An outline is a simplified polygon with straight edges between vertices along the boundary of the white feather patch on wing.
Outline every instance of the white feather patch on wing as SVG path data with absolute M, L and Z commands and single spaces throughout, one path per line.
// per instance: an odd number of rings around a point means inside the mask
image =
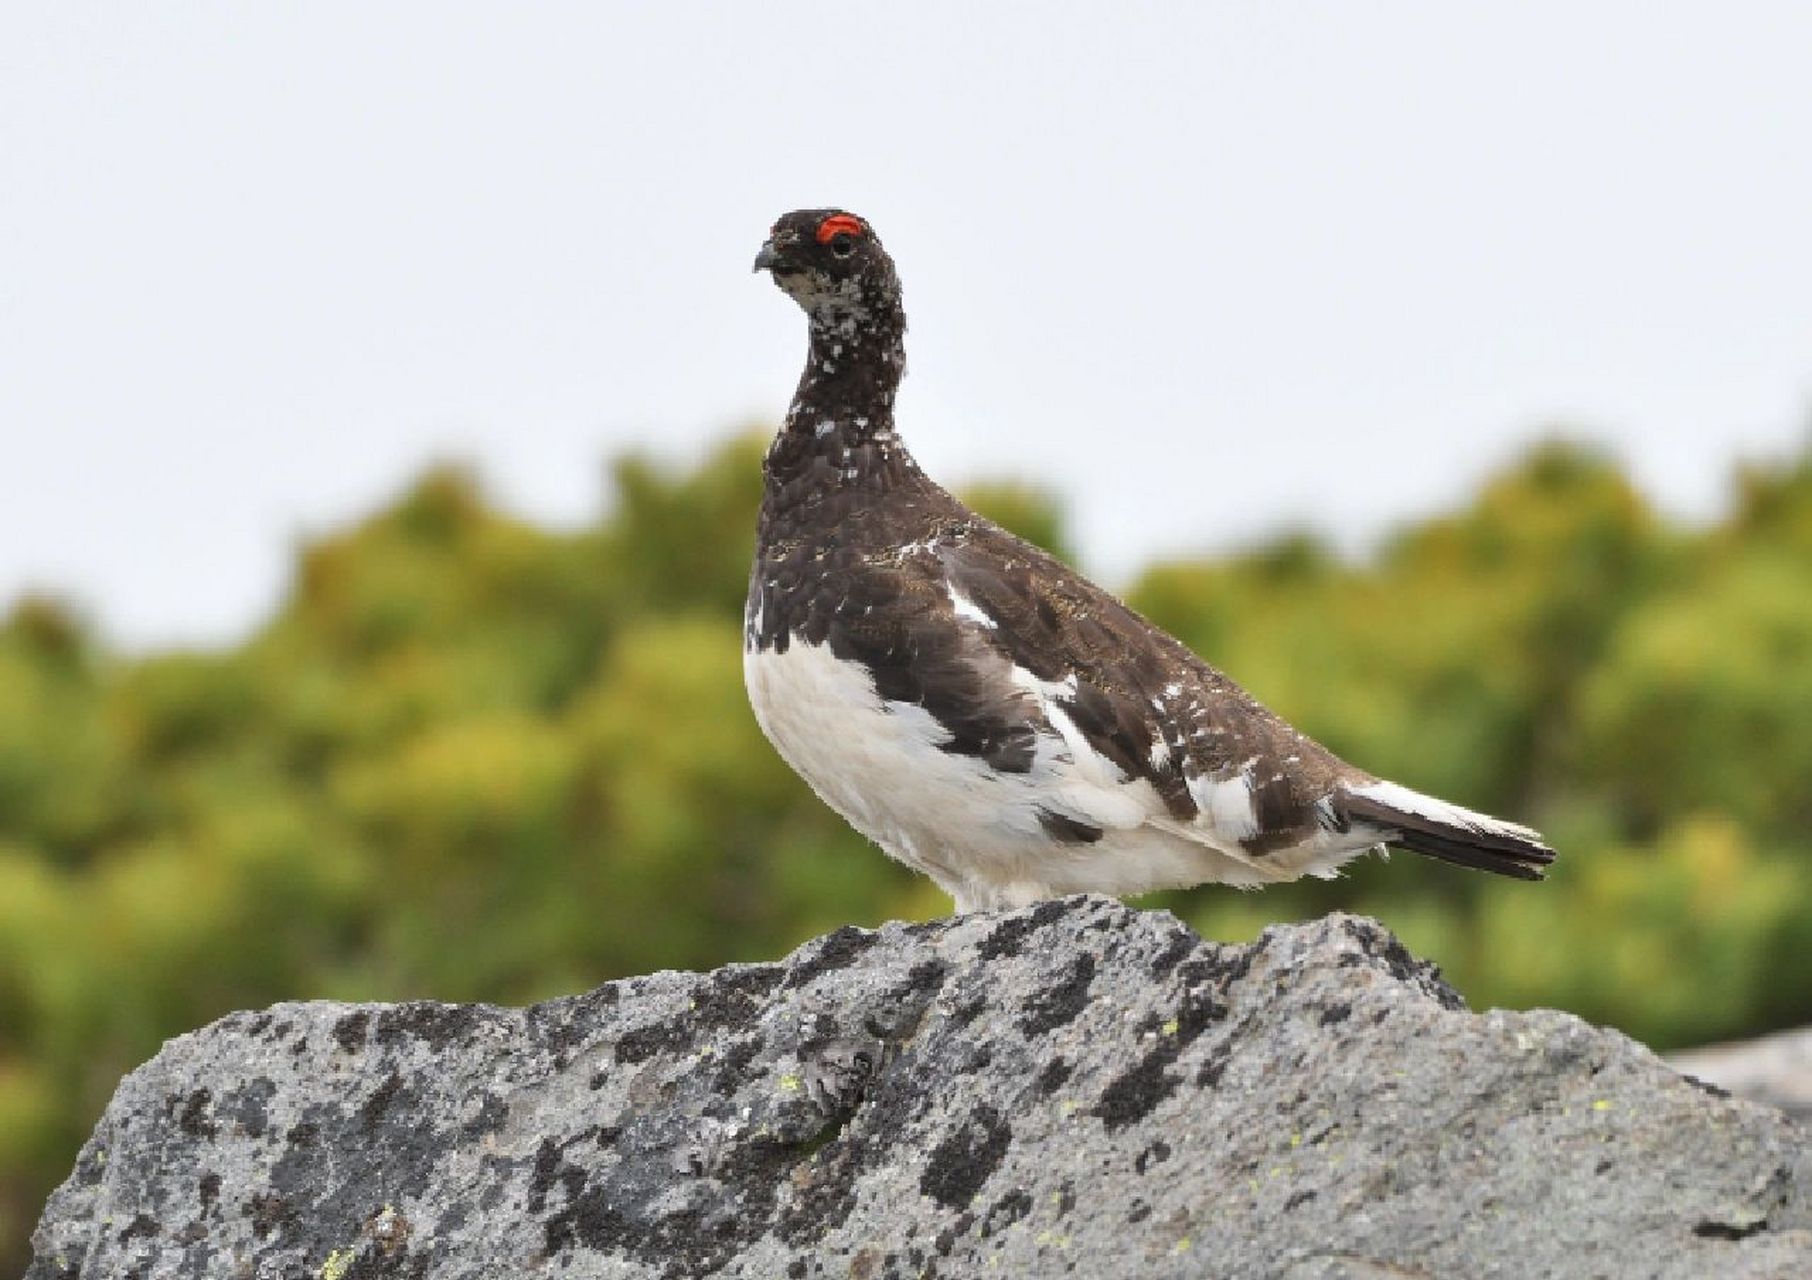
M 1434 823 L 1480 834 L 1497 834 L 1541 844 L 1542 836 L 1531 828 L 1486 815 L 1388 781 L 1380 781 L 1351 789 L 1353 794 L 1374 800 L 1390 808 L 1423 818 Z
M 998 623 L 978 605 L 958 590 L 954 583 L 946 583 L 946 590 L 956 615 L 960 618 L 972 621 L 988 629 L 997 629 Z
M 1257 833 L 1258 823 L 1253 803 L 1251 783 L 1251 766 L 1250 762 L 1230 777 L 1215 779 L 1199 776 L 1187 779 L 1188 789 L 1200 812 L 1199 820 L 1210 825 L 1222 842 L 1234 843 L 1248 838 Z
M 1051 779 L 1049 807 L 1109 831 L 1137 828 L 1163 809 L 1161 800 L 1148 781 L 1129 779 L 1118 765 L 1095 750 L 1067 712 L 1064 703 L 1075 695 L 1079 683 L 1074 673 L 1059 682 L 1043 681 L 1017 664 L 1010 671 L 1011 682 L 1034 699 L 1058 741 L 1040 748 L 1038 765 L 1034 771 Z

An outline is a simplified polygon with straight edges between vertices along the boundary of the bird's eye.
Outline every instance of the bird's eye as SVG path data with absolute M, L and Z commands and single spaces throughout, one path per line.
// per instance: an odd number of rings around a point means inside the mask
M 855 249 L 855 237 L 846 232 L 841 232 L 834 235 L 829 241 L 829 245 L 833 254 L 840 258 L 848 257 Z

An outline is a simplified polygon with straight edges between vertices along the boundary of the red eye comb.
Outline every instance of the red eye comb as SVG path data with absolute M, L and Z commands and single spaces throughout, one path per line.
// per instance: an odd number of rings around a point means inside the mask
M 844 234 L 859 236 L 863 234 L 865 229 L 859 218 L 846 214 L 836 214 L 825 219 L 817 228 L 815 236 L 818 243 L 825 244 L 837 235 Z

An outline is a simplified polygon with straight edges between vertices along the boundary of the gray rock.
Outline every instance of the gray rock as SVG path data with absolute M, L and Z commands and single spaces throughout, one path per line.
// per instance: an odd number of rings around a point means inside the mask
M 1745 1041 L 1711 1045 L 1670 1055 L 1669 1062 L 1677 1069 L 1724 1088 L 1738 1096 L 1779 1107 L 1804 1122 L 1812 1121 L 1812 1028 L 1803 1028 Z
M 521 1011 L 481 1006 L 288 1004 L 230 1017 L 175 1041 L 125 1080 L 36 1231 L 30 1279 L 185 1276 L 365 1280 L 377 1277 L 1132 1277 L 1803 1277 L 1812 1274 L 1812 1163 L 1806 1132 L 1785 1116 L 1692 1083 L 1629 1040 L 1556 1012 L 1474 1014 L 1375 922 L 1344 916 L 1272 930 L 1250 947 L 1207 944 L 1170 916 L 1080 897 L 1013 912 L 826 935 L 779 963 L 635 978 Z

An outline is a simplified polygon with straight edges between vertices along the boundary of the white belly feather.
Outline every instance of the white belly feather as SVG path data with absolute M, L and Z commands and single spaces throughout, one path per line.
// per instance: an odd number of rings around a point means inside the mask
M 1284 857 L 1259 865 L 1205 824 L 1180 824 L 1170 817 L 1149 782 L 1125 779 L 1116 767 L 1093 752 L 1028 672 L 1015 682 L 1041 703 L 1054 731 L 1039 735 L 1031 769 L 1023 773 L 998 772 L 977 757 L 940 750 L 951 734 L 919 705 L 882 702 L 864 668 L 795 638 L 784 653 L 745 651 L 745 680 L 756 719 L 780 754 L 832 808 L 896 859 L 928 875 L 956 898 L 959 910 L 1021 904 L 1060 894 L 1090 891 L 1120 895 L 1210 881 L 1253 886 L 1320 870 Z M 1104 836 L 1091 844 L 1055 841 L 1040 822 L 1040 809 L 1100 828 Z M 1341 850 L 1334 866 L 1360 850 Z

